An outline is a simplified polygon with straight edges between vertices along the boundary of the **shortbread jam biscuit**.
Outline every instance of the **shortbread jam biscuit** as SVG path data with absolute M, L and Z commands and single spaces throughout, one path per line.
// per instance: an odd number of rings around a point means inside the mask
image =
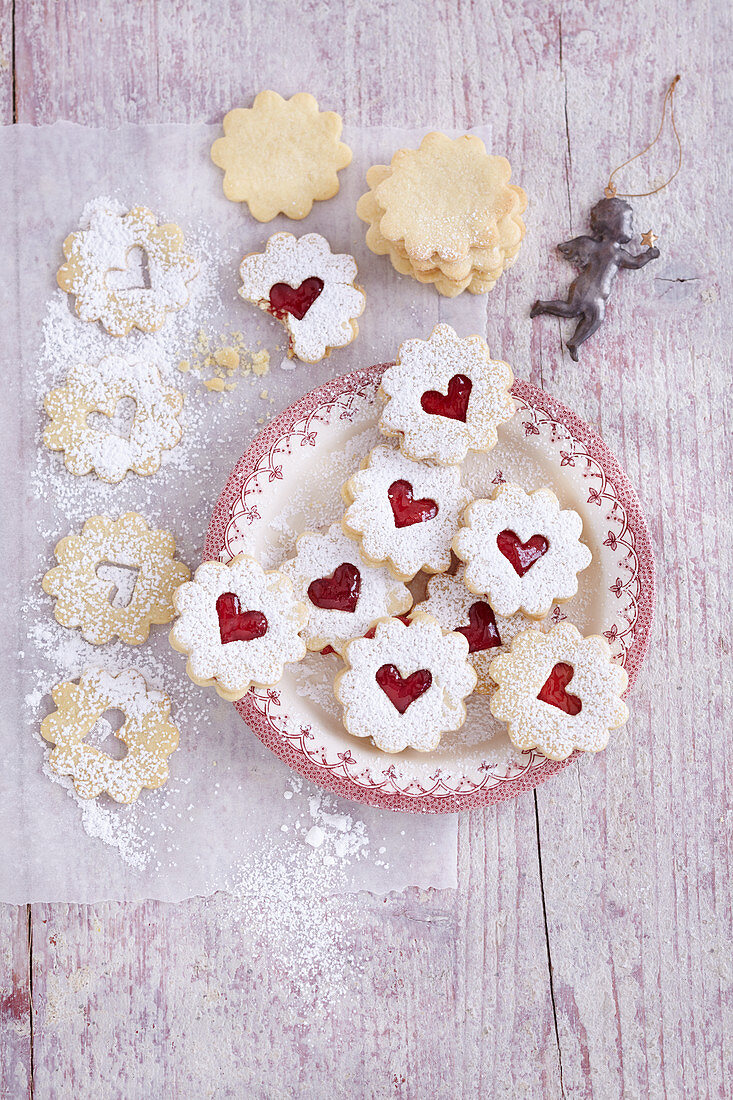
M 476 693 L 491 695 L 495 689 L 495 683 L 489 675 L 489 667 L 494 658 L 509 647 L 515 636 L 523 630 L 540 628 L 540 624 L 519 612 L 509 617 L 497 615 L 486 600 L 472 592 L 465 586 L 463 565 L 455 574 L 440 574 L 429 578 L 425 600 L 416 605 L 410 615 L 429 614 L 437 619 L 443 630 L 462 633 L 469 642 L 469 660 L 477 674 Z
M 364 311 L 365 293 L 355 283 L 357 267 L 352 255 L 333 254 L 325 238 L 315 233 L 298 238 L 288 233 L 279 233 L 270 237 L 263 253 L 254 253 L 245 257 L 240 267 L 242 283 L 238 294 L 282 321 L 289 333 L 288 355 L 312 364 L 329 355 L 332 349 L 348 345 L 358 333 L 357 317 Z
M 435 327 L 428 341 L 414 339 L 406 341 L 400 347 L 396 364 L 385 371 L 381 378 L 380 393 L 387 400 L 378 425 L 384 434 L 398 436 L 401 449 L 408 457 L 418 460 L 430 459 L 443 464 L 461 463 L 469 451 L 488 451 L 497 443 L 497 427 L 514 416 L 515 406 L 509 391 L 513 382 L 513 373 L 508 364 L 491 358 L 486 342 L 479 335 L 461 339 L 449 325 L 441 324 Z
M 546 632 L 526 631 L 516 636 L 509 651 L 498 655 L 490 665 L 490 674 L 499 687 L 490 700 L 491 714 L 506 724 L 511 741 L 521 751 L 536 749 L 552 760 L 564 760 L 575 750 L 596 752 L 606 748 L 610 731 L 622 726 L 628 718 L 628 709 L 621 697 L 628 685 L 628 677 L 624 668 L 612 660 L 610 648 L 604 638 L 594 635 L 584 637 L 570 622 L 562 622 Z
M 293 219 L 302 219 L 310 213 L 314 202 L 331 198 L 339 191 L 338 172 L 350 163 L 353 153 L 340 139 L 343 120 L 334 112 L 321 112 L 314 97 L 307 93 L 297 93 L 287 101 L 274 91 L 264 91 L 255 96 L 252 108 L 231 110 L 223 119 L 224 137 L 216 140 L 211 147 L 211 160 L 225 171 L 223 186 L 226 198 L 238 202 L 246 202 L 253 217 L 261 222 L 271 221 L 280 212 Z
M 412 596 L 404 584 L 394 579 L 385 567 L 368 565 L 363 559 L 355 542 L 345 534 L 340 524 L 334 524 L 324 533 L 306 532 L 297 539 L 295 557 L 278 567 L 280 571 L 291 579 L 296 597 L 309 607 L 309 618 L 302 635 L 309 650 L 322 650 L 328 646 L 340 653 L 347 641 L 365 634 L 378 619 L 407 612 L 412 604 Z
M 63 245 L 66 261 L 56 275 L 60 288 L 75 296 L 76 311 L 80 319 L 91 322 L 100 321 L 111 335 L 126 336 L 134 326 L 144 332 L 154 332 L 162 327 L 168 312 L 180 310 L 190 301 L 188 285 L 198 273 L 198 262 L 184 251 L 184 237 L 179 227 L 171 223 L 158 225 L 155 215 L 145 207 L 136 207 L 124 214 L 99 206 L 91 212 L 88 226 L 68 236 Z M 133 257 L 137 259 L 137 270 L 132 265 Z
M 220 697 L 233 701 L 242 697 L 252 686 L 271 687 L 281 680 L 285 663 L 300 661 L 307 651 L 300 633 L 307 621 L 309 611 L 304 603 L 296 599 L 290 579 L 278 571 L 266 572 L 254 558 L 241 554 L 226 564 L 215 561 L 207 561 L 197 569 L 192 581 L 180 587 L 175 594 L 175 606 L 179 616 L 169 634 L 172 648 L 188 655 L 186 670 L 192 681 L 203 686 L 214 686 Z
M 438 746 L 442 734 L 460 728 L 466 717 L 465 699 L 475 687 L 476 675 L 467 659 L 468 643 L 463 634 L 443 632 L 437 620 L 428 615 L 417 614 L 408 625 L 394 617 L 377 622 L 373 638 L 353 639 L 344 648 L 345 670 L 337 675 L 334 686 L 335 696 L 342 705 L 344 726 L 351 735 L 371 738 L 378 749 L 396 754 L 409 747 L 422 752 L 430 752 Z
M 570 509 L 562 510 L 555 494 L 547 487 L 528 493 L 520 485 L 505 483 L 498 487 L 491 499 L 476 500 L 467 508 L 462 521 L 463 525 L 453 539 L 453 551 L 466 564 L 465 583 L 472 592 L 485 595 L 497 615 L 510 616 L 521 610 L 533 618 L 545 618 L 555 601 L 566 601 L 574 596 L 578 588 L 577 574 L 588 566 L 592 559 L 591 551 L 581 542 L 582 520 L 578 513 Z
M 93 470 L 103 480 L 113 483 L 121 481 L 130 470 L 141 476 L 155 473 L 161 465 L 162 452 L 175 446 L 181 438 L 181 426 L 178 419 L 183 403 L 183 393 L 163 384 L 157 366 L 151 362 L 129 360 L 111 354 L 96 364 L 74 364 L 70 369 L 63 387 L 55 389 L 45 396 L 45 406 L 51 422 L 44 431 L 43 440 L 49 450 L 63 450 L 65 464 L 72 474 L 85 475 Z M 117 426 L 114 420 L 125 401 L 130 407 L 126 424 L 123 419 Z
M 460 482 L 460 468 L 412 461 L 395 448 L 381 445 L 374 448 L 365 459 L 360 470 L 343 487 L 342 494 L 348 506 L 342 521 L 345 533 L 360 542 L 363 556 L 371 564 L 386 563 L 393 575 L 403 581 L 411 580 L 421 569 L 431 573 L 445 572 L 451 564 L 451 541 L 458 525 L 460 516 L 473 494 Z
M 80 535 L 70 535 L 60 540 L 55 549 L 58 565 L 47 572 L 42 581 L 43 590 L 56 598 L 54 615 L 62 626 L 80 628 L 83 638 L 94 644 L 103 644 L 116 636 L 126 644 L 139 645 L 147 639 L 151 624 L 165 624 L 174 617 L 173 594 L 176 588 L 191 575 L 185 563 L 174 560 L 175 540 L 170 532 L 149 527 L 145 519 L 137 513 L 128 513 L 115 520 L 105 516 L 95 516 L 86 520 Z
M 157 789 L 167 781 L 169 773 L 168 759 L 178 746 L 180 732 L 170 719 L 170 699 L 164 692 L 150 688 L 141 673 L 129 668 L 115 675 L 103 670 L 95 669 L 84 672 L 78 682 L 66 681 L 53 688 L 52 695 L 57 708 L 42 721 L 40 733 L 55 746 L 49 756 L 49 766 L 56 774 L 72 777 L 78 796 L 89 799 L 106 792 L 117 802 L 130 803 L 137 799 L 143 788 Z M 123 711 L 124 723 L 115 735 L 126 747 L 126 754 L 118 760 L 91 741 L 97 724 L 105 721 L 108 734 L 112 729 L 102 716 L 111 709 Z

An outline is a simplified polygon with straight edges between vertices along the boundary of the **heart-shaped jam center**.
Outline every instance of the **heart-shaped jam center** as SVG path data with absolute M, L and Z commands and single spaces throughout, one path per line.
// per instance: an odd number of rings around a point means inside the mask
M 455 628 L 457 632 L 463 634 L 469 642 L 469 654 L 496 647 L 502 644 L 500 635 L 497 627 L 494 613 L 490 605 L 482 601 L 478 601 L 469 607 L 468 618 L 468 625 Z
M 438 514 L 438 504 L 430 498 L 414 499 L 412 486 L 407 480 L 397 480 L 391 484 L 388 490 L 388 496 L 392 510 L 396 527 L 401 528 L 430 520 Z
M 115 292 L 138 290 L 150 290 L 151 283 L 148 254 L 142 246 L 135 245 L 129 249 L 126 258 L 126 267 L 122 269 L 116 268 L 109 269 L 105 275 L 105 283 L 108 289 Z
M 436 390 L 430 390 L 423 393 L 421 399 L 421 406 L 426 413 L 466 422 L 469 397 L 472 389 L 472 381 L 466 376 L 458 373 L 450 379 L 446 395 Z
M 578 697 L 566 691 L 567 686 L 574 676 L 574 669 L 569 663 L 561 662 L 555 665 L 537 697 L 541 701 L 553 706 L 570 715 L 576 715 L 582 710 L 582 702 Z
M 426 692 L 432 684 L 432 675 L 428 669 L 419 669 L 405 677 L 401 676 L 396 666 L 392 664 L 385 664 L 379 668 L 376 674 L 377 682 L 399 713 L 404 714 L 410 705 Z
M 287 313 L 301 321 L 322 291 L 324 286 L 323 280 L 318 277 L 308 277 L 297 288 L 285 283 L 277 283 L 272 286 L 269 293 L 270 311 L 281 320 Z
M 517 574 L 521 577 L 545 554 L 549 547 L 549 542 L 545 537 L 539 534 L 535 534 L 526 542 L 522 542 L 515 532 L 507 529 L 499 533 L 497 537 L 497 546 L 499 550 L 509 561 Z
M 351 563 L 342 563 L 334 571 L 330 577 L 325 577 L 314 580 L 308 587 L 308 597 L 315 606 L 325 609 L 332 609 L 347 612 L 354 612 L 359 598 L 361 583 L 361 576 L 357 567 Z
M 219 596 L 216 603 L 216 608 L 219 624 L 221 643 L 226 644 L 236 641 L 248 641 L 262 637 L 267 633 L 268 625 L 265 615 L 260 610 L 242 610 L 239 598 L 234 592 L 226 592 Z

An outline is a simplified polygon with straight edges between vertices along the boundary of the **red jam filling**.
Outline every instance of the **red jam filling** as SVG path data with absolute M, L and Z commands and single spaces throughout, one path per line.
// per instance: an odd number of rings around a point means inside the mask
M 432 681 L 432 675 L 428 669 L 420 669 L 403 678 L 394 664 L 385 664 L 379 668 L 376 674 L 376 681 L 400 714 L 404 714 L 410 705 L 430 688 Z
M 325 577 L 314 580 L 308 587 L 308 597 L 315 606 L 325 609 L 332 609 L 347 612 L 354 612 L 359 598 L 361 583 L 361 576 L 357 567 L 350 563 L 342 563 L 334 571 L 330 577 Z
M 238 597 L 235 593 L 228 592 L 220 595 L 217 600 L 216 607 L 219 623 L 221 643 L 226 644 L 235 641 L 247 641 L 259 638 L 267 634 L 268 624 L 265 616 L 260 610 L 249 610 L 243 611 Z
M 469 608 L 468 616 L 469 622 L 467 626 L 456 627 L 456 632 L 463 634 L 469 642 L 469 654 L 496 647 L 501 645 L 501 638 L 496 623 L 494 612 L 488 604 L 482 601 L 478 601 Z
M 537 697 L 541 701 L 545 702 L 572 716 L 577 715 L 582 709 L 581 699 L 565 690 L 573 677 L 575 669 L 569 664 L 561 661 L 555 665 Z
M 455 420 L 466 421 L 469 397 L 472 389 L 472 382 L 466 375 L 458 374 L 450 379 L 446 395 L 433 389 L 423 393 L 421 399 L 421 405 L 424 411 L 429 414 L 438 415 Z
M 523 543 L 513 531 L 507 529 L 499 533 L 497 537 L 497 546 L 499 550 L 509 561 L 517 574 L 521 577 L 546 553 L 549 547 L 548 539 L 539 534 L 533 535 L 528 541 Z
M 301 321 L 322 291 L 324 286 L 323 280 L 317 277 L 308 277 L 297 287 L 293 287 L 286 283 L 277 283 L 272 286 L 269 293 L 270 311 L 278 318 L 282 320 L 285 314 L 289 314 Z
M 391 484 L 388 490 L 388 496 L 392 510 L 396 527 L 401 528 L 430 520 L 438 514 L 438 504 L 430 498 L 414 499 L 412 486 L 407 480 L 398 480 Z

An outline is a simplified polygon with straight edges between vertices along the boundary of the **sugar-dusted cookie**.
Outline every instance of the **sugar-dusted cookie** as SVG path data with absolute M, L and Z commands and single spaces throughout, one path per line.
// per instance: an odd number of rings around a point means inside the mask
M 493 694 L 496 684 L 489 675 L 489 666 L 496 656 L 507 649 L 516 635 L 523 630 L 540 628 L 540 624 L 519 612 L 509 617 L 496 615 L 488 602 L 468 589 L 464 581 L 464 568 L 462 565 L 455 574 L 440 574 L 429 578 L 426 599 L 416 605 L 410 615 L 429 614 L 438 620 L 442 629 L 463 634 L 469 642 L 469 659 L 477 675 L 476 693 Z
M 179 227 L 171 223 L 158 225 L 155 215 L 145 207 L 136 207 L 124 214 L 98 207 L 91 214 L 88 227 L 68 236 L 63 245 L 66 260 L 57 273 L 58 286 L 76 297 L 76 311 L 80 319 L 91 322 L 100 321 L 110 334 L 118 336 L 127 335 L 134 326 L 144 332 L 152 332 L 161 328 L 168 312 L 180 310 L 189 300 L 188 285 L 198 273 L 198 262 L 183 251 L 184 239 Z M 132 271 L 129 265 L 133 252 L 141 262 L 139 272 Z
M 352 152 L 340 139 L 343 121 L 335 112 L 320 112 L 314 96 L 299 92 L 286 101 L 275 91 L 264 91 L 255 96 L 252 108 L 231 110 L 223 119 L 224 137 L 216 140 L 211 147 L 211 160 L 225 171 L 223 186 L 226 197 L 235 202 L 246 202 L 253 217 L 261 222 L 268 222 L 281 212 L 293 219 L 302 219 L 310 213 L 314 201 L 329 199 L 339 191 L 338 171 L 350 164 Z
M 51 693 L 57 708 L 42 721 L 40 733 L 55 746 L 49 756 L 49 767 L 58 774 L 71 776 L 80 798 L 93 798 L 106 791 L 116 802 L 130 803 L 136 800 L 143 788 L 156 789 L 166 782 L 169 774 L 168 759 L 178 746 L 179 731 L 170 719 L 170 698 L 163 692 L 149 688 L 142 674 L 132 668 L 114 675 L 102 670 L 88 670 L 76 682 L 68 681 L 58 684 Z M 126 718 L 116 735 L 128 747 L 123 759 L 116 759 L 90 742 L 89 735 L 108 709 L 120 709 Z
M 51 421 L 44 431 L 43 440 L 49 450 L 63 450 L 65 464 L 72 474 L 84 475 L 93 470 L 103 480 L 113 483 L 121 481 L 129 470 L 141 475 L 151 475 L 160 467 L 162 451 L 174 447 L 180 440 L 182 427 L 177 419 L 183 404 L 183 393 L 163 384 L 157 367 L 152 362 L 128 360 L 119 356 L 107 356 L 96 364 L 75 364 L 70 369 L 64 385 L 46 395 L 45 406 Z M 120 402 L 126 400 L 132 405 L 126 435 L 113 430 L 112 421 Z M 89 423 L 93 414 L 97 414 L 97 423 Z
M 307 622 L 308 610 L 305 604 L 296 599 L 290 579 L 278 571 L 266 572 L 254 558 L 241 554 L 226 564 L 214 561 L 205 562 L 196 571 L 193 580 L 177 589 L 174 600 L 179 617 L 170 632 L 172 648 L 188 655 L 186 671 L 194 682 L 203 686 L 213 686 L 221 697 L 231 701 L 241 698 L 252 686 L 269 687 L 280 681 L 284 664 L 301 660 L 307 650 L 299 633 Z
M 461 634 L 443 632 L 437 620 L 428 615 L 416 614 L 409 624 L 395 618 L 379 621 L 373 637 L 352 640 L 344 648 L 345 669 L 335 678 L 334 693 L 343 708 L 343 723 L 348 732 L 357 737 L 371 737 L 375 745 L 384 752 L 396 753 L 410 747 L 423 752 L 433 751 L 438 745 L 442 734 L 460 728 L 466 717 L 465 698 L 475 687 L 476 675 L 467 659 L 468 642 Z
M 554 601 L 568 601 L 577 591 L 577 574 L 588 566 L 592 559 L 591 551 L 580 540 L 583 519 L 573 509 L 561 510 L 558 499 L 548 487 L 528 492 L 517 484 L 505 483 L 497 488 L 492 498 L 476 500 L 467 508 L 462 521 L 464 525 L 453 538 L 453 551 L 466 564 L 465 583 L 472 592 L 484 594 L 497 615 L 509 616 L 520 610 L 533 618 L 542 618 L 547 615 Z
M 80 627 L 83 638 L 94 644 L 102 644 L 117 636 L 126 644 L 139 645 L 147 639 L 151 624 L 167 624 L 174 616 L 173 591 L 191 575 L 185 563 L 174 560 L 175 542 L 170 532 L 149 527 L 145 519 L 137 513 L 128 513 L 115 520 L 105 516 L 95 516 L 87 519 L 80 534 L 63 537 L 54 549 L 58 565 L 47 572 L 42 581 L 43 590 L 56 599 L 54 613 L 58 622 L 67 627 Z M 123 603 L 123 588 L 130 599 Z
M 284 231 L 270 237 L 263 253 L 254 253 L 245 257 L 240 267 L 242 282 L 239 292 L 241 297 L 254 303 L 282 321 L 289 333 L 288 355 L 312 364 L 329 355 L 332 349 L 345 346 L 359 333 L 356 319 L 365 309 L 365 293 L 354 283 L 358 266 L 351 255 L 333 254 L 326 239 L 315 232 L 298 238 Z
M 488 451 L 497 443 L 497 426 L 514 416 L 515 406 L 509 391 L 513 381 L 513 373 L 508 364 L 492 359 L 485 341 L 477 335 L 461 339 L 448 324 L 438 324 L 427 341 L 415 339 L 405 341 L 400 347 L 396 364 L 385 371 L 381 378 L 380 394 L 387 400 L 378 425 L 383 434 L 398 436 L 403 453 L 416 460 L 432 459 L 442 464 L 462 463 L 469 451 Z
M 280 571 L 291 579 L 296 597 L 308 606 L 309 618 L 302 635 L 309 650 L 321 650 L 328 646 L 340 653 L 348 640 L 365 634 L 376 620 L 408 611 L 412 604 L 412 597 L 407 587 L 396 579 L 382 566 L 372 566 L 365 563 L 355 542 L 345 534 L 340 524 L 334 524 L 324 533 L 306 532 L 297 539 L 295 557 L 278 567 Z
M 393 575 L 403 581 L 411 580 L 421 569 L 431 573 L 445 572 L 451 564 L 451 542 L 463 510 L 472 499 L 472 493 L 460 483 L 460 468 L 413 461 L 392 447 L 379 445 L 370 452 L 359 471 L 343 487 L 342 494 L 348 507 L 341 523 L 346 534 L 359 541 L 365 559 L 372 564 L 386 563 Z
M 610 731 L 623 725 L 628 717 L 628 708 L 620 697 L 628 686 L 628 677 L 624 668 L 612 660 L 610 649 L 604 638 L 593 635 L 584 638 L 575 626 L 566 621 L 558 624 L 547 632 L 525 631 L 516 636 L 509 651 L 498 655 L 491 664 L 490 674 L 499 686 L 489 702 L 493 716 L 507 724 L 510 740 L 522 751 L 536 749 L 552 760 L 566 759 L 575 750 L 596 752 L 606 748 Z

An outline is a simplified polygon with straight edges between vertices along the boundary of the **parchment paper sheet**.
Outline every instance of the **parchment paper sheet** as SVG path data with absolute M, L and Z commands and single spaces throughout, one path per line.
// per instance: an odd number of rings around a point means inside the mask
M 484 332 L 486 299 L 465 294 L 452 302 L 393 271 L 387 259 L 369 254 L 354 208 L 369 164 L 388 161 L 396 147 L 417 144 L 424 131 L 350 129 L 343 135 L 355 151 L 352 165 L 341 174 L 341 193 L 298 223 L 282 218 L 263 226 L 222 195 L 221 172 L 209 161 L 209 147 L 221 129 L 206 125 L 133 127 L 107 132 L 61 123 L 48 127 L 11 126 L 0 131 L 0 189 L 5 255 L 0 291 L 0 362 L 3 384 L 0 426 L 4 457 L 0 497 L 2 599 L 0 749 L 0 901 L 12 903 L 154 898 L 173 900 L 223 889 L 246 891 L 248 881 L 266 889 L 268 868 L 289 864 L 299 884 L 321 893 L 361 889 L 384 893 L 411 885 L 445 887 L 456 885 L 456 820 L 453 815 L 418 816 L 387 813 L 332 798 L 303 783 L 261 745 L 229 705 L 187 681 L 183 659 L 167 645 L 168 627 L 154 627 L 144 646 L 90 646 L 54 622 L 51 599 L 40 590 L 40 578 L 52 564 L 56 540 L 80 528 L 87 515 L 140 510 L 150 522 L 173 530 L 181 557 L 193 568 L 198 564 L 211 509 L 233 463 L 260 428 L 257 418 L 270 417 L 326 378 L 393 357 L 403 338 L 427 336 L 436 322 L 447 319 L 463 333 Z M 152 685 L 168 691 L 182 736 L 167 786 L 124 808 L 104 798 L 82 805 L 67 780 L 54 780 L 43 770 L 47 748 L 37 735 L 40 720 L 51 708 L 50 687 L 90 666 L 141 668 Z M 203 260 L 188 309 L 170 318 L 159 335 L 116 339 L 77 319 L 55 281 L 64 236 L 76 229 L 84 206 L 101 195 L 119 199 L 126 207 L 141 203 L 181 225 L 191 250 Z M 91 476 L 76 479 L 39 443 L 44 424 L 43 393 L 62 380 L 73 358 L 113 353 L 154 356 L 165 379 L 185 390 L 184 438 L 155 476 L 108 486 Z M 326 234 L 334 250 L 355 254 L 368 303 L 356 342 L 318 365 L 282 369 L 284 334 L 275 321 L 237 299 L 237 266 L 245 252 L 260 250 L 273 231 Z M 200 329 L 210 334 L 240 330 L 251 348 L 259 342 L 271 352 L 271 370 L 265 377 L 244 379 L 231 394 L 210 394 L 195 377 L 177 371 Z

